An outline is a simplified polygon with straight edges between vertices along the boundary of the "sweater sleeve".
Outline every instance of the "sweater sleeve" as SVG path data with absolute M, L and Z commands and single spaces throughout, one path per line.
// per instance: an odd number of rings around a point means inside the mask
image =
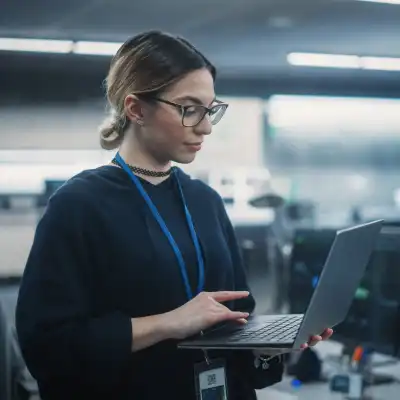
M 91 271 L 93 267 L 85 236 L 89 231 L 85 222 L 85 210 L 77 196 L 65 193 L 55 195 L 50 202 L 46 211 L 38 225 L 22 279 L 16 310 L 16 327 L 21 350 L 28 368 L 38 382 L 51 382 L 59 379 L 92 383 L 99 385 L 112 385 L 117 382 L 124 370 L 128 366 L 131 355 L 132 337 L 131 318 L 119 312 L 115 312 L 104 315 L 92 315 Z
M 270 367 L 265 370 L 255 367 L 255 357 L 252 351 L 237 351 L 232 354 L 233 369 L 240 373 L 241 379 L 245 378 L 249 385 L 256 389 L 261 389 L 279 382 L 282 380 L 284 368 L 282 362 L 277 359 L 270 363 Z M 241 253 L 237 241 L 234 229 L 222 203 L 223 211 L 223 220 L 225 229 L 226 239 L 231 253 L 231 257 L 234 268 L 235 278 L 235 290 L 249 290 L 248 284 Z M 252 313 L 255 308 L 255 298 L 251 295 L 247 298 L 236 302 L 234 306 L 236 310 L 246 311 Z

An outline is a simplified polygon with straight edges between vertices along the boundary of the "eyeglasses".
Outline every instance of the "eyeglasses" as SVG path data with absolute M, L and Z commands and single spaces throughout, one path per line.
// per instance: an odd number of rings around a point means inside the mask
M 222 118 L 228 108 L 228 104 L 217 100 L 215 105 L 208 107 L 201 105 L 183 105 L 172 102 L 161 98 L 155 97 L 148 98 L 174 107 L 180 110 L 182 118 L 182 125 L 186 127 L 194 127 L 198 125 L 204 118 L 207 114 L 209 117 L 212 125 L 216 125 Z

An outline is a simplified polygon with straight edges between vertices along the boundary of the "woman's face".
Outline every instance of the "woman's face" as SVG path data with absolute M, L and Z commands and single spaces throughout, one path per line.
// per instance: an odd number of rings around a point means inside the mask
M 160 94 L 150 102 L 140 100 L 143 124 L 138 133 L 141 143 L 161 162 L 173 161 L 184 164 L 192 162 L 195 158 L 197 152 L 201 150 L 202 144 L 206 136 L 212 132 L 212 124 L 218 122 L 223 115 L 227 106 L 218 103 L 215 98 L 214 83 L 211 73 L 206 69 L 199 69 L 188 74 L 171 86 L 164 92 Z M 206 111 L 212 109 L 211 113 Z

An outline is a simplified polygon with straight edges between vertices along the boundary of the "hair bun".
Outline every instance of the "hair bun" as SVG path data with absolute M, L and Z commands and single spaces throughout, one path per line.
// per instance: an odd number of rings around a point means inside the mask
M 114 118 L 105 121 L 100 128 L 100 144 L 103 149 L 108 150 L 113 150 L 119 147 L 121 143 L 123 138 L 123 134 L 121 134 L 119 125 L 118 121 Z

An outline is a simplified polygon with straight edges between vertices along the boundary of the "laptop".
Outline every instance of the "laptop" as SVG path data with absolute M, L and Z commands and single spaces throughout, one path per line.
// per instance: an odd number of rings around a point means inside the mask
M 305 314 L 271 315 L 251 315 L 248 319 L 248 323 L 243 325 L 233 322 L 221 324 L 202 333 L 178 343 L 178 348 L 185 349 L 258 349 L 262 348 L 281 349 L 286 351 L 299 350 L 302 344 L 306 343 L 312 335 L 320 335 L 327 328 L 333 328 L 344 320 L 352 303 L 355 293 L 363 276 L 383 224 L 383 220 L 377 220 L 337 231 L 336 235 L 317 284 Z

